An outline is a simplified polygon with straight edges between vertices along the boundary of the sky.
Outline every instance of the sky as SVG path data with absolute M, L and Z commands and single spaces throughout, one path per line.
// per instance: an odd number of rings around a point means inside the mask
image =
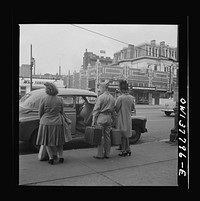
M 145 42 L 149 42 L 154 39 L 158 45 L 162 41 L 163 41 L 170 46 L 177 47 L 177 25 L 149 25 L 141 24 L 143 25 L 125 24 L 74 24 L 76 25 L 121 41 L 123 42 L 116 41 L 85 30 L 72 25 L 73 24 L 20 24 L 19 53 L 20 53 L 19 57 L 20 66 L 23 64 L 30 64 L 30 47 L 32 43 L 32 55 L 36 62 L 36 74 L 42 74 L 49 73 L 54 75 L 59 72 L 59 66 L 61 66 L 61 75 L 67 75 L 70 69 L 70 73 L 79 71 L 83 62 L 83 58 L 85 50 L 101 56 L 105 56 L 113 58 L 114 53 L 128 46 L 123 43 L 132 44 L 136 46 Z M 100 50 L 107 52 L 103 55 L 100 54 Z

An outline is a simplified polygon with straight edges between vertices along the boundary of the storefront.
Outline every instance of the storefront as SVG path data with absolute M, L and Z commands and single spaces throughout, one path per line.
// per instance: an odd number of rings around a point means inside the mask
M 152 97 L 156 89 L 155 87 L 140 87 L 132 86 L 130 90 L 130 94 L 134 96 L 135 98 L 136 104 L 153 104 L 153 102 Z

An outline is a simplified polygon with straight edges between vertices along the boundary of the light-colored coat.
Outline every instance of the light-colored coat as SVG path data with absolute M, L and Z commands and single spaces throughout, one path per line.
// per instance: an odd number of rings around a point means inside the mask
M 112 123 L 112 121 L 111 116 L 114 111 L 115 103 L 114 97 L 107 91 L 104 92 L 104 93 L 99 96 L 93 110 L 93 122 L 103 124 L 101 125 L 107 124 L 111 125 Z
M 131 115 L 131 111 L 135 108 L 134 101 L 134 97 L 127 93 L 124 93 L 118 97 L 116 101 L 115 108 L 116 111 L 118 115 L 117 123 L 116 127 L 121 130 L 124 131 L 123 133 L 125 137 L 131 137 L 132 133 L 132 128 Z

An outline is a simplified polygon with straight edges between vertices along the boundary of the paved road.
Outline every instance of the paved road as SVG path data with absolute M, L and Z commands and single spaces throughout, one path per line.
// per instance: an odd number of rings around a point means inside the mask
M 167 117 L 165 114 L 158 109 L 153 108 L 147 109 L 142 109 L 138 108 L 137 111 L 137 116 L 146 116 L 147 118 L 147 124 L 146 126 L 148 130 L 148 132 L 142 134 L 138 144 L 149 142 L 164 140 L 165 139 L 169 139 L 170 132 L 174 125 L 174 116 Z M 65 145 L 64 150 L 76 149 L 92 147 L 85 143 L 84 143 L 82 139 L 77 139 L 70 142 Z M 24 143 L 19 143 L 19 154 L 28 154 L 33 153 L 28 144 Z
M 169 137 L 171 130 L 174 126 L 174 116 L 169 116 L 169 117 L 164 114 L 164 112 L 162 112 L 158 109 L 150 109 L 146 110 L 138 109 L 137 112 L 137 116 L 143 116 L 143 115 L 147 117 L 147 125 L 146 125 L 148 132 L 141 135 L 140 141 L 137 143 L 142 143 L 146 142 L 157 141 L 167 139 L 169 139 Z

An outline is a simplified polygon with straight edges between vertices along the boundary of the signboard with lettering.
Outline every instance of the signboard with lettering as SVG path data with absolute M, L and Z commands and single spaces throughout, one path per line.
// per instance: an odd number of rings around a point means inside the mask
M 136 86 L 132 86 L 132 89 L 136 89 L 149 90 L 156 90 L 156 87 L 142 87 Z

